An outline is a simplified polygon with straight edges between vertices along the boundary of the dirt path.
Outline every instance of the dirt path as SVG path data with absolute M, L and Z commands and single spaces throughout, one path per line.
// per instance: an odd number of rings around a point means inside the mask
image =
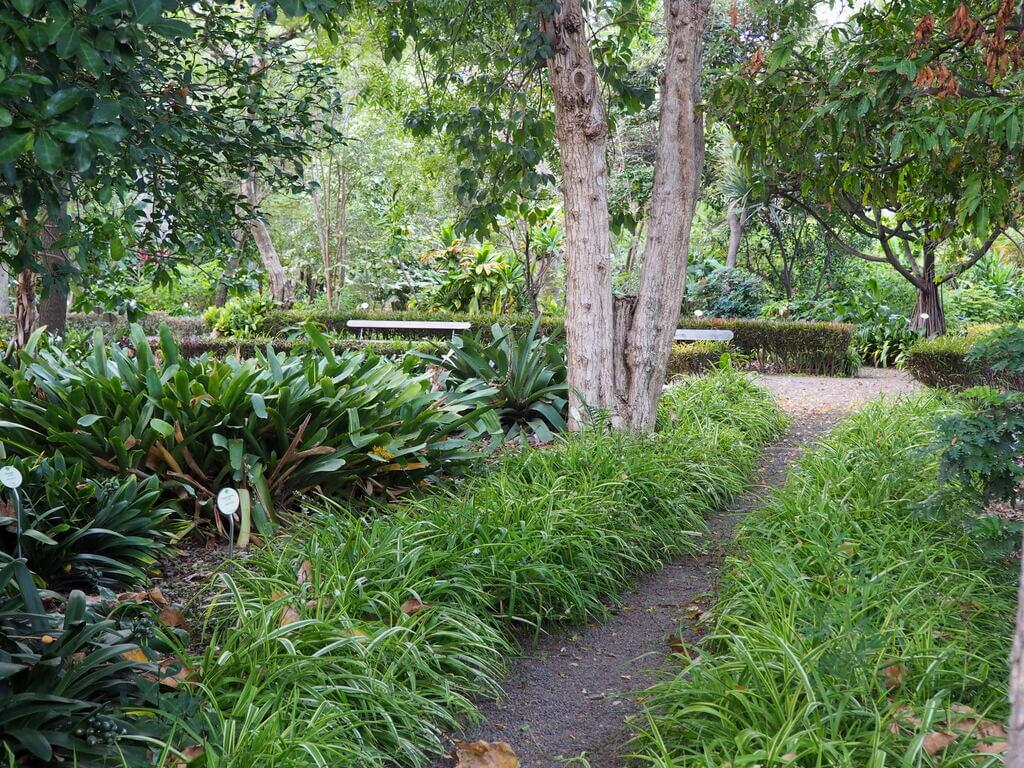
M 754 487 L 729 510 L 709 519 L 709 552 L 669 563 L 660 571 L 641 580 L 634 591 L 626 594 L 607 622 L 546 636 L 513 662 L 502 701 L 482 703 L 483 722 L 458 736 L 464 740 L 509 741 L 524 768 L 541 768 L 584 755 L 592 768 L 618 768 L 626 764 L 622 746 L 628 736 L 622 719 L 637 710 L 636 695 L 653 683 L 647 671 L 657 668 L 667 656 L 669 639 L 680 634 L 689 643 L 700 636 L 694 618 L 710 599 L 736 519 L 760 504 L 766 492 L 783 481 L 788 466 L 801 452 L 804 445 L 818 438 L 851 410 L 884 394 L 890 397 L 914 390 L 914 382 L 901 372 L 865 369 L 858 379 L 835 379 L 799 376 L 763 376 L 760 380 L 774 392 L 781 406 L 793 417 L 793 425 L 781 439 L 767 449 Z M 448 766 L 452 762 L 440 761 L 435 766 Z

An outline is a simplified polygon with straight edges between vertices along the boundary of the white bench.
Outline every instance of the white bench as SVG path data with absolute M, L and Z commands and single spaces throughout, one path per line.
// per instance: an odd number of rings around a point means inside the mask
M 364 332 L 368 330 L 401 331 L 416 331 L 434 333 L 451 333 L 453 339 L 456 333 L 469 330 L 472 326 L 470 322 L 456 321 L 434 321 L 372 320 L 349 320 L 346 324 L 347 328 L 359 331 L 359 337 L 363 338 Z
M 687 342 L 698 341 L 730 341 L 734 338 L 734 334 L 732 330 L 708 329 L 676 329 L 674 340 Z

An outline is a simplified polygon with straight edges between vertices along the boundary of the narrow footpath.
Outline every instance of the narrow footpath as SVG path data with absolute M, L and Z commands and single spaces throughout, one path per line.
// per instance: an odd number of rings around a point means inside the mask
M 607 621 L 546 636 L 513 661 L 502 701 L 480 703 L 484 721 L 455 737 L 465 741 L 508 741 L 524 768 L 544 768 L 583 756 L 591 768 L 620 768 L 626 764 L 624 745 L 628 736 L 623 719 L 638 710 L 637 696 L 654 682 L 650 674 L 666 660 L 673 637 L 694 643 L 701 635 L 700 617 L 713 598 L 716 581 L 736 524 L 743 515 L 761 505 L 767 493 L 784 481 L 788 467 L 808 445 L 861 405 L 880 396 L 894 397 L 915 390 L 915 383 L 903 372 L 864 368 L 857 379 L 845 379 L 798 376 L 764 376 L 759 378 L 793 420 L 790 430 L 765 451 L 755 485 L 728 510 L 708 519 L 707 552 L 668 563 L 662 570 L 640 580 L 632 592 L 626 593 Z M 434 763 L 437 768 L 451 765 L 451 760 Z

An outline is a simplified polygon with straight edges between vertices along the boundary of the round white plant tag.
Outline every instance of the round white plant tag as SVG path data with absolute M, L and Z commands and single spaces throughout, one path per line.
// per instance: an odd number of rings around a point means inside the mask
M 0 484 L 8 488 L 15 489 L 21 487 L 23 480 L 22 475 L 16 467 L 12 466 L 5 466 L 0 469 Z
M 217 497 L 217 505 L 220 512 L 225 516 L 233 516 L 238 509 L 240 504 L 239 493 L 233 488 L 227 487 L 220 490 Z

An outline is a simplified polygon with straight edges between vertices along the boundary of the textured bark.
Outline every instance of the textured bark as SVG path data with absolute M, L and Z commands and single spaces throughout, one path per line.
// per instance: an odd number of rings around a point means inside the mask
M 608 124 L 595 65 L 587 41 L 585 21 L 579 0 L 563 0 L 557 13 L 542 21 L 544 31 L 551 39 L 554 52 L 547 64 L 555 108 L 555 125 L 562 170 L 566 265 L 566 323 L 570 396 L 570 427 L 577 428 L 588 419 L 588 408 L 606 410 L 616 420 L 612 370 L 613 348 L 613 322 L 606 153 Z
M 24 269 L 19 272 L 16 293 L 16 300 L 14 324 L 15 343 L 18 348 L 24 347 L 36 326 L 35 275 L 31 270 Z
M 736 268 L 738 256 L 743 234 L 743 211 L 730 210 L 727 216 L 727 221 L 729 228 L 730 235 L 726 260 L 726 266 L 730 268 Z
M 940 285 L 936 283 L 936 258 L 934 249 L 927 249 L 924 254 L 921 271 L 915 283 L 917 288 L 917 300 L 912 318 L 912 327 L 930 337 L 941 335 L 945 333 L 946 327 L 944 312 L 940 291 Z
M 1024 558 L 1022 558 L 1021 581 L 1018 590 L 1018 602 L 1015 629 L 1010 660 L 1010 672 L 1009 695 L 1011 710 L 1008 731 L 1008 746 L 1004 768 L 1024 768 L 1024 589 Z
M 10 274 L 7 265 L 0 262 L 0 316 L 4 316 L 9 315 L 11 311 L 9 281 L 10 283 Z
M 710 0 L 667 0 L 665 4 L 668 51 L 660 92 L 659 134 L 648 231 L 637 297 L 629 305 L 621 302 L 615 314 L 616 353 L 615 370 L 619 417 L 624 426 L 635 431 L 652 430 L 685 288 L 691 225 L 699 190 L 704 154 L 704 124 L 700 93 L 701 39 Z
M 256 178 L 249 178 L 241 182 L 242 193 L 254 210 L 254 216 L 248 223 L 248 230 L 254 241 L 266 269 L 271 297 L 278 303 L 286 306 L 291 304 L 293 296 L 293 287 L 286 275 L 270 236 L 269 230 L 265 221 L 258 213 L 259 196 Z

